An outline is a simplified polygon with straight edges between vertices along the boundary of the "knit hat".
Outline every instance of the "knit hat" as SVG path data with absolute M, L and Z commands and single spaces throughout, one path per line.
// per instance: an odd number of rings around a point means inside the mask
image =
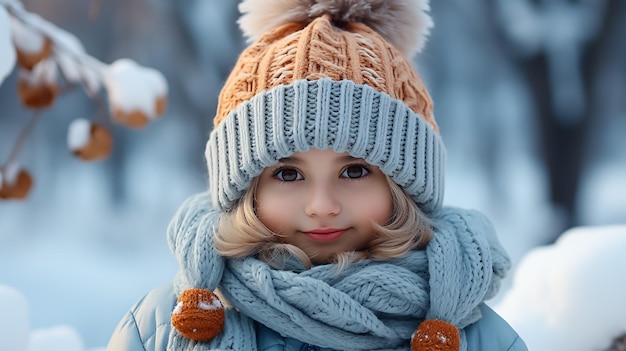
M 223 211 L 233 208 L 256 176 L 282 158 L 314 148 L 345 152 L 378 167 L 404 189 L 427 214 L 437 211 L 442 205 L 445 151 L 433 115 L 433 102 L 409 59 L 422 48 L 432 22 L 427 14 L 429 0 L 247 0 L 239 5 L 243 15 L 239 22 L 242 29 L 253 42 L 240 56 L 220 94 L 212 132 L 206 148 L 209 181 L 215 207 Z
M 239 24 L 252 43 L 241 54 L 220 94 L 213 129 L 206 147 L 206 156 L 212 201 L 215 210 L 225 212 L 233 209 L 253 181 L 264 169 L 297 152 L 305 152 L 313 148 L 345 152 L 378 167 L 406 191 L 426 214 L 440 211 L 443 198 L 443 184 L 445 151 L 433 114 L 433 104 L 430 96 L 410 60 L 423 46 L 432 24 L 427 0 L 245 0 L 239 6 L 242 13 Z M 215 320 L 223 322 L 222 312 L 213 313 L 214 309 L 201 308 L 184 315 L 174 313 L 173 324 L 182 335 L 197 340 L 207 340 L 219 333 L 220 329 L 195 337 Z M 445 344 L 454 346 L 449 350 L 458 350 L 458 331 L 452 324 L 427 319 L 414 335 L 413 350 L 443 350 L 434 338 L 456 340 Z M 181 292 L 178 306 L 195 305 L 215 306 L 217 297 L 191 289 Z

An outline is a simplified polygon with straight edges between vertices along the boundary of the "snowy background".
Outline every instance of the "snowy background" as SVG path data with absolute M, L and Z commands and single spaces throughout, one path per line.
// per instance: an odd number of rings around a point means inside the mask
M 626 326 L 606 314 L 592 315 L 590 309 L 602 312 L 611 302 L 625 307 L 623 284 L 612 288 L 621 294 L 605 295 L 581 288 L 604 284 L 607 276 L 618 282 L 626 267 L 618 255 L 626 249 L 624 227 L 608 225 L 626 224 L 626 101 L 626 3 L 619 0 L 481 0 L 470 3 L 462 0 L 436 0 L 431 5 L 435 26 L 426 49 L 416 63 L 435 101 L 435 115 L 448 150 L 446 204 L 482 210 L 491 218 L 516 266 L 493 304 L 517 328 L 533 350 L 599 350 L 609 346 L 611 339 L 626 331 Z M 180 203 L 188 196 L 206 188 L 203 152 L 222 82 L 244 44 L 236 23 L 236 1 L 202 0 L 175 2 L 160 0 L 121 1 L 24 0 L 24 7 L 77 36 L 89 54 L 108 64 L 123 57 L 163 72 L 169 84 L 169 106 L 164 117 L 137 131 L 108 123 L 102 111 L 102 101 L 93 101 L 80 88 L 66 93 L 47 110 L 20 154 L 19 161 L 34 177 L 35 185 L 25 201 L 0 201 L 0 286 L 0 331 L 7 322 L 2 296 L 6 297 L 8 312 L 29 311 L 23 330 L 34 330 L 32 338 L 53 327 L 51 334 L 76 346 L 63 350 L 80 351 L 104 346 L 122 314 L 149 289 L 172 279 L 177 267 L 165 241 L 165 227 Z M 113 155 L 104 161 L 88 164 L 77 159 L 66 148 L 67 127 L 75 118 L 103 119 L 114 133 Z M 19 133 L 34 112 L 21 106 L 17 95 L 15 71 L 0 84 L 0 164 L 5 160 Z M 580 305 L 571 290 L 590 292 L 583 299 L 607 303 L 548 315 L 554 307 Z M 585 327 L 587 344 L 580 342 L 570 347 L 559 333 L 544 333 L 560 329 L 573 336 Z M 549 247 L 568 228 L 585 226 L 586 242 L 580 234 Z M 598 324 L 599 330 L 571 322 L 577 319 L 604 319 L 610 325 Z M 579 276 L 576 284 L 568 286 L 571 275 Z M 518 307 L 543 303 L 523 312 Z M 596 244 L 588 237 L 607 237 Z M 594 259 L 605 258 L 594 271 Z M 582 253 L 590 257 L 577 262 Z

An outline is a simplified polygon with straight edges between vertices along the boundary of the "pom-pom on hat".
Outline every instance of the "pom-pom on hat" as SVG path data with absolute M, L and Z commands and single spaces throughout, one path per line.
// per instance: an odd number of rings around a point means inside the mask
M 426 213 L 436 212 L 441 206 L 443 197 L 444 149 L 433 114 L 432 100 L 410 60 L 423 46 L 432 24 L 427 12 L 428 0 L 245 0 L 240 5 L 242 15 L 239 24 L 252 43 L 240 56 L 220 94 L 214 124 L 206 150 L 210 189 L 215 207 L 223 212 L 232 209 L 248 188 L 253 178 L 282 158 L 314 148 L 348 153 L 378 167 L 404 189 Z

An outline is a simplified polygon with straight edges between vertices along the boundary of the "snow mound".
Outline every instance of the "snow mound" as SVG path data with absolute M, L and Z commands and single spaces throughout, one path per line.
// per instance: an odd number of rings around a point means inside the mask
M 0 350 L 15 351 L 86 351 L 83 340 L 79 333 L 73 327 L 65 325 L 54 326 L 49 328 L 41 328 L 30 331 L 30 306 L 26 297 L 20 291 L 8 286 L 0 285 Z M 90 351 L 100 351 L 104 349 L 93 349 Z
M 568 230 L 552 245 L 535 248 L 525 255 L 519 264 L 511 288 L 495 308 L 518 332 L 526 342 L 530 350 L 541 351 L 558 350 L 583 351 L 607 349 L 613 340 L 626 332 L 626 252 L 626 225 L 598 227 L 582 227 Z

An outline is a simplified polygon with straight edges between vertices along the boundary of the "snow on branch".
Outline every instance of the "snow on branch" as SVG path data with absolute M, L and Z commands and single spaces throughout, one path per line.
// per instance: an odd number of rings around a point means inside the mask
M 2 6 L 0 6 L 0 53 L 3 53 L 0 56 L 0 85 L 6 77 L 12 70 L 15 63 L 16 57 L 15 51 L 11 42 L 11 35 L 9 30 L 10 22 L 10 18 L 6 9 Z
M 37 15 L 26 10 L 21 2 L 16 0 L 0 0 L 0 82 L 0 86 L 13 70 L 17 70 L 18 92 L 22 104 L 36 111 L 34 117 L 19 137 L 7 160 L 0 164 L 0 199 L 26 197 L 32 183 L 31 176 L 16 163 L 17 154 L 36 123 L 42 110 L 52 105 L 61 91 L 59 85 L 61 76 L 67 84 L 82 86 L 88 95 L 95 100 L 99 99 L 101 90 L 106 92 L 109 109 L 113 121 L 126 127 L 141 128 L 164 113 L 167 103 L 168 85 L 160 71 L 142 66 L 129 59 L 120 59 L 108 65 L 87 54 L 81 42 L 73 35 Z M 68 133 L 68 149 L 78 157 L 87 161 L 102 159 L 110 154 L 112 147 L 112 138 L 109 131 L 102 125 L 82 119 L 70 125 Z M 15 176 L 26 173 L 27 177 Z M 29 181 L 20 183 L 21 178 Z

